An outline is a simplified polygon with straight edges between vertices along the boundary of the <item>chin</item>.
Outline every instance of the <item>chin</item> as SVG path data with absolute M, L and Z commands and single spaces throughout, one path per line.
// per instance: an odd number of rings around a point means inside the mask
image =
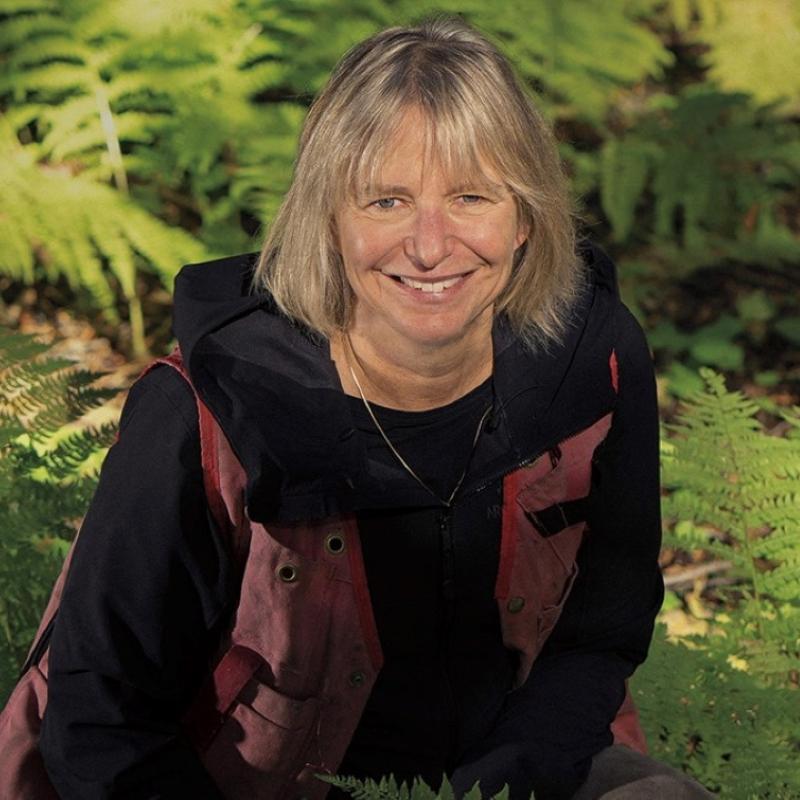
M 426 326 L 422 324 L 406 330 L 402 333 L 406 339 L 421 347 L 434 347 L 439 346 L 443 347 L 454 344 L 467 338 L 469 333 L 468 329 L 464 326 L 454 327 L 448 327 Z

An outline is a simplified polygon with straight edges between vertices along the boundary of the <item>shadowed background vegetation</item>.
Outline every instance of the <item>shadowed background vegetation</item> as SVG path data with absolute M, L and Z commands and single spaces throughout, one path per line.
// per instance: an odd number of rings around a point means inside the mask
M 500 45 L 557 131 L 586 234 L 600 242 L 618 260 L 623 297 L 645 327 L 656 360 L 664 424 L 663 449 L 666 603 L 651 657 L 632 682 L 654 754 L 690 772 L 725 798 L 798 798 L 800 790 L 800 415 L 800 0 L 517 0 L 504 3 L 393 0 L 2 0 L 0 15 L 0 699 L 10 691 L 57 570 L 91 497 L 126 388 L 151 356 L 169 351 L 171 282 L 183 263 L 259 248 L 261 237 L 289 184 L 298 133 L 309 104 L 346 48 L 384 26 L 410 23 L 432 12 L 459 13 Z

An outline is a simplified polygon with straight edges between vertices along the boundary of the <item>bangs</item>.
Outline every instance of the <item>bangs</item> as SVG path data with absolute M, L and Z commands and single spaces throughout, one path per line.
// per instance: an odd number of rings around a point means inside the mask
M 494 149 L 489 147 L 475 124 L 474 113 L 436 113 L 434 109 L 421 108 L 418 103 L 399 105 L 393 115 L 381 115 L 381 120 L 369 126 L 365 134 L 352 142 L 350 153 L 343 153 L 340 175 L 341 194 L 338 199 L 352 202 L 382 186 L 382 169 L 398 137 L 411 117 L 416 125 L 421 121 L 424 126 L 424 142 L 423 173 L 429 172 L 435 165 L 441 168 L 449 186 L 455 191 L 479 189 L 494 194 L 511 187 Z M 487 174 L 487 167 L 494 175 Z

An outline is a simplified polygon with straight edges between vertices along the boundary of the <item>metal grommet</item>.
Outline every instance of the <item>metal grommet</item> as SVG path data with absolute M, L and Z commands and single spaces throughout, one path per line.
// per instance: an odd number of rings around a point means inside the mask
M 295 565 L 288 563 L 280 566 L 276 571 L 278 578 L 282 581 L 288 583 L 295 582 L 298 578 L 298 571 Z
M 358 670 L 351 673 L 349 677 L 349 684 L 354 687 L 359 687 L 363 685 L 366 679 L 366 676 L 364 672 L 360 670 Z
M 507 604 L 507 610 L 511 613 L 516 613 L 520 612 L 523 608 L 525 604 L 525 598 L 517 596 L 510 599 Z
M 339 530 L 331 533 L 326 536 L 324 541 L 327 551 L 335 555 L 341 554 L 345 548 L 345 541 Z

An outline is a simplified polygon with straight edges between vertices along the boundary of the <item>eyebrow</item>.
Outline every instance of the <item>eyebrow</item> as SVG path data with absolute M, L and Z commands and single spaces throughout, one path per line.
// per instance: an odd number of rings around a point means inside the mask
M 479 189 L 483 191 L 488 191 L 500 194 L 505 188 L 504 184 L 492 182 L 487 179 L 483 178 L 472 181 L 464 181 L 447 189 L 447 194 L 452 194 L 467 193 L 471 190 Z M 412 194 L 411 189 L 403 185 L 395 184 L 363 184 L 362 189 L 363 195 L 378 195 L 382 196 L 405 195 Z

